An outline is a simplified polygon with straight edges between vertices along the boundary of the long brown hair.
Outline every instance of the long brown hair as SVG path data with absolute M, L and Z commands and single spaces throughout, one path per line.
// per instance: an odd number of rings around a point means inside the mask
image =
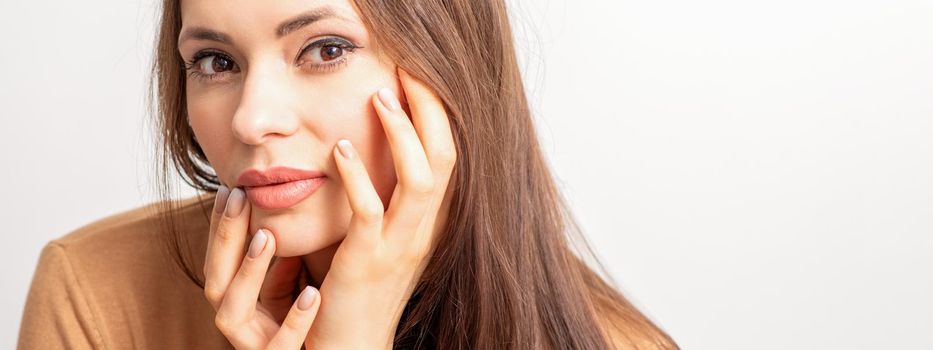
M 434 88 L 447 106 L 459 158 L 453 174 L 454 192 L 446 229 L 437 240 L 437 247 L 397 326 L 396 348 L 435 347 L 456 349 L 521 348 L 595 349 L 612 348 L 608 333 L 619 343 L 663 349 L 679 349 L 673 340 L 627 301 L 590 248 L 556 186 L 539 145 L 520 74 L 504 0 L 354 0 L 375 45 L 407 72 Z M 188 185 L 200 191 L 215 192 L 219 182 L 187 121 L 183 62 L 175 50 L 181 25 L 179 0 L 164 0 L 150 88 L 161 155 L 159 159 L 160 190 L 165 208 L 166 242 L 176 262 L 195 284 L 203 287 L 203 277 L 191 267 L 195 258 L 184 254 L 185 237 L 176 234 L 170 178 L 172 167 Z

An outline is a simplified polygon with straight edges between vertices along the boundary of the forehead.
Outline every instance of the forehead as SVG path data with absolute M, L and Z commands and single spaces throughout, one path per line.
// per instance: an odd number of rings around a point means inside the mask
M 183 27 L 199 26 L 232 31 L 238 28 L 242 28 L 251 33 L 255 30 L 261 30 L 272 35 L 284 21 L 291 19 L 300 14 L 311 13 L 332 13 L 334 16 L 323 16 L 319 21 L 345 26 L 363 26 L 354 3 L 350 0 L 198 0 L 180 0 L 181 15 Z

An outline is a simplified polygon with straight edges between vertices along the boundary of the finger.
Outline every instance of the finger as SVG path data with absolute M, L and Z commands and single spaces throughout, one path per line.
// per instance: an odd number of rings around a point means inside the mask
M 301 276 L 300 271 L 302 267 L 301 257 L 282 257 L 274 258 L 263 282 L 259 295 L 260 303 L 266 307 L 274 317 L 277 322 L 282 322 L 286 315 L 293 300 L 295 290 Z
M 246 199 L 243 190 L 235 187 L 229 194 L 223 213 L 217 221 L 215 229 L 211 232 L 204 266 L 205 280 L 204 292 L 206 297 L 215 309 L 219 307 L 227 288 L 234 276 L 242 259 L 247 234 L 250 206 Z
M 418 230 L 422 240 L 426 238 L 422 235 L 432 234 L 440 229 L 436 224 L 442 224 L 446 219 L 446 211 L 449 207 L 452 191 L 449 181 L 457 158 L 456 149 L 451 127 L 451 122 L 442 99 L 427 85 L 399 67 L 398 71 L 401 84 L 412 115 L 412 121 L 418 133 L 434 175 L 435 185 L 435 195 L 430 197 L 427 213 L 437 213 L 437 215 L 426 215 L 427 220 L 423 224 L 426 229 Z M 422 243 L 430 244 L 430 239 Z
M 391 89 L 383 88 L 374 96 L 374 105 L 387 135 L 387 139 L 392 153 L 396 169 L 399 174 L 399 179 L 401 187 L 409 186 L 408 190 L 428 189 L 432 188 L 431 174 L 423 171 L 430 169 L 429 164 L 419 137 L 411 121 L 404 110 L 399 107 L 400 103 L 397 96 Z
M 412 244 L 424 249 L 430 246 L 434 234 L 440 230 L 436 226 L 446 220 L 446 213 L 440 213 L 449 207 L 451 193 L 449 183 L 457 156 L 449 118 L 443 102 L 434 90 L 399 67 L 398 72 L 403 91 L 412 115 L 412 122 L 417 132 L 434 176 L 434 187 L 433 194 L 424 202 L 427 203 L 426 213 L 419 229 L 414 231 L 416 236 L 408 239 L 413 239 Z
M 398 68 L 401 84 L 412 115 L 412 122 L 422 143 L 428 160 L 435 174 L 435 180 L 442 178 L 447 178 L 453 166 L 456 161 L 456 150 L 451 129 L 450 121 L 442 100 L 432 89 L 421 81 L 413 77 L 401 68 Z
M 224 323 L 230 329 L 234 329 L 250 320 L 254 315 L 260 290 L 265 279 L 266 273 L 275 250 L 276 242 L 274 237 L 267 229 L 259 229 L 251 240 L 250 245 L 239 269 L 227 289 L 220 307 L 217 312 L 218 322 Z
M 313 286 L 307 286 L 303 291 L 290 310 L 278 332 L 275 334 L 269 343 L 269 349 L 299 349 L 307 337 L 315 317 L 320 305 L 320 294 Z
M 348 140 L 343 139 L 338 141 L 334 151 L 337 166 L 347 194 L 350 205 L 353 211 L 348 234 L 346 239 L 352 241 L 358 239 L 368 242 L 372 242 L 380 236 L 384 211 L 383 204 L 374 187 L 366 169 L 352 143 Z
M 228 187 L 222 184 L 218 188 L 216 193 L 210 221 L 210 225 L 209 232 L 210 233 L 214 232 L 219 222 L 223 212 L 230 192 Z M 209 247 L 213 237 L 213 234 L 209 234 L 208 239 L 208 247 Z
M 405 227 L 414 228 L 419 224 L 425 211 L 427 200 L 434 190 L 434 181 L 432 172 L 419 137 L 404 110 L 399 107 L 400 103 L 394 93 L 389 89 L 385 88 L 378 91 L 374 99 L 374 104 L 387 136 L 398 178 L 398 185 L 386 212 L 387 222 L 387 231 L 394 231 L 398 225 Z

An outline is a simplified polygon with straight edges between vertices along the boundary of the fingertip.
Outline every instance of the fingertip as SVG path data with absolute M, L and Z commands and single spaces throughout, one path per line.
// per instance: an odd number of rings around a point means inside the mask
M 236 187 L 232 189 L 227 197 L 224 212 L 225 217 L 234 218 L 239 217 L 245 213 L 248 213 L 249 207 L 249 202 L 245 190 L 239 187 Z
M 405 93 L 407 95 L 409 87 L 413 81 L 413 77 L 406 71 L 400 67 L 398 69 L 399 73 L 399 75 L 398 73 L 400 84 L 401 82 L 402 89 Z
M 222 184 L 218 188 L 215 197 L 215 201 L 213 211 L 216 215 L 222 213 L 225 208 L 226 202 L 230 191 L 228 187 Z
M 276 238 L 275 234 L 272 233 L 272 231 L 266 228 L 260 229 L 264 231 L 267 237 L 267 243 L 266 243 L 270 251 L 274 253 L 276 246 L 277 241 Z
M 409 73 L 403 69 L 399 68 L 401 74 L 399 75 L 403 93 L 406 97 L 406 101 L 409 94 L 418 94 L 423 87 L 423 84 L 417 79 Z
M 349 140 L 345 139 L 342 139 L 337 142 L 338 153 L 346 159 L 354 159 L 356 153 L 354 148 Z
M 384 118 L 389 112 L 389 110 L 382 99 L 379 95 L 379 91 L 372 94 L 372 100 L 373 108 L 376 110 L 378 118 L 384 123 Z
M 382 103 L 378 95 L 378 91 L 371 94 L 371 102 L 375 108 L 379 109 L 378 108 Z
M 273 248 L 273 239 L 271 234 L 268 230 L 264 229 L 259 229 L 253 236 L 250 242 L 247 252 L 247 256 L 254 259 L 259 257 L 263 253 L 267 251 L 271 251 L 271 248 Z
M 319 308 L 319 291 L 310 285 L 305 287 L 286 316 L 282 324 L 282 328 L 275 335 L 268 344 L 266 348 L 282 349 L 287 348 L 295 349 L 301 347 L 307 338 Z
M 297 304 L 298 308 L 303 311 L 307 311 L 317 302 L 319 294 L 318 290 L 312 286 L 308 284 L 302 292 L 298 299 Z

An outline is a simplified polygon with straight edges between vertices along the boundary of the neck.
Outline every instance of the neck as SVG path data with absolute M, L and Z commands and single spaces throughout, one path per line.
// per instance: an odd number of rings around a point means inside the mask
M 310 280 L 309 284 L 319 289 L 330 268 L 333 257 L 342 240 L 331 245 L 314 252 L 308 254 L 301 257 L 305 267 L 305 271 L 309 274 Z

